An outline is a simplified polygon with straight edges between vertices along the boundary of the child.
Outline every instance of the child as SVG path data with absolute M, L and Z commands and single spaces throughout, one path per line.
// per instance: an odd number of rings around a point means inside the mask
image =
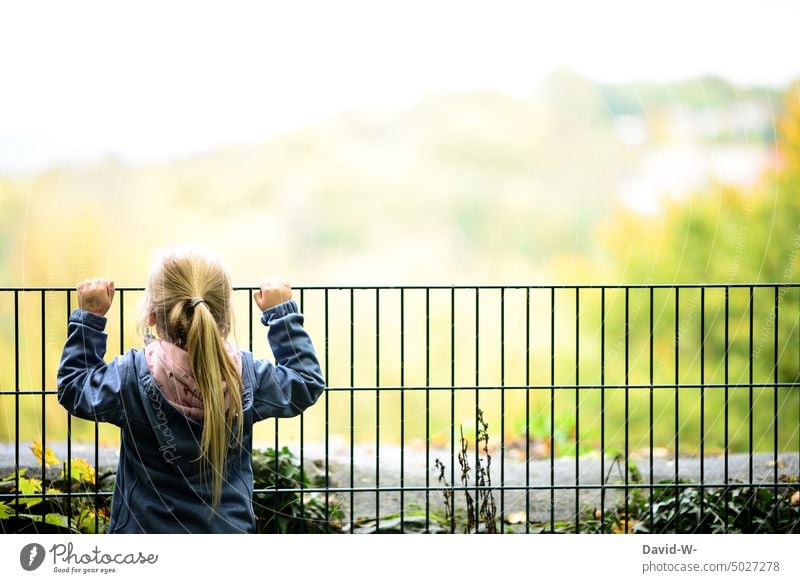
M 121 427 L 121 448 L 107 533 L 190 533 L 255 532 L 251 451 L 253 423 L 271 417 L 294 417 L 316 402 L 326 386 L 312 342 L 302 325 L 304 320 L 286 283 L 267 283 L 254 293 L 254 300 L 262 312 L 261 322 L 269 328 L 267 336 L 277 363 L 255 358 L 250 351 L 235 349 L 225 340 L 232 328 L 231 279 L 218 261 L 202 253 L 185 249 L 166 253 L 152 270 L 146 289 L 140 330 L 146 329 L 144 350 L 133 349 L 107 363 L 103 359 L 106 349 L 105 318 L 114 297 L 114 283 L 107 279 L 86 280 L 77 286 L 78 306 L 69 317 L 68 334 L 58 372 L 58 400 L 72 414 L 81 418 L 108 422 Z M 155 327 L 157 338 L 150 334 L 149 327 Z

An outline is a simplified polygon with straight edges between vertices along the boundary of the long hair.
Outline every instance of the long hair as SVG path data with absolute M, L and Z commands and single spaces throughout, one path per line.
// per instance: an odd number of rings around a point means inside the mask
M 241 392 L 241 380 L 236 366 L 225 347 L 225 341 L 234 324 L 231 306 L 232 285 L 229 275 L 217 259 L 197 250 L 181 247 L 163 254 L 153 267 L 147 285 L 140 328 L 146 327 L 154 313 L 158 336 L 188 351 L 193 376 L 197 381 L 204 405 L 204 417 L 200 447 L 201 467 L 212 474 L 212 506 L 217 507 L 221 499 L 222 484 L 226 471 L 229 436 L 235 431 L 240 444 L 243 430 L 243 410 Z M 230 400 L 226 411 L 223 381 L 227 387 Z

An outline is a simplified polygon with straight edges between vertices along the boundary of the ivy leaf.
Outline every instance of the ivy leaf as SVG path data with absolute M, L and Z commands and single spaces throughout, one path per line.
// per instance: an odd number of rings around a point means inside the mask
M 42 502 L 42 498 L 34 495 L 42 492 L 42 484 L 41 480 L 34 478 L 29 478 L 21 477 L 19 480 L 19 493 L 24 495 L 20 497 L 20 501 L 24 503 L 27 508 L 30 508 Z
M 42 485 L 41 480 L 34 478 L 30 478 L 21 477 L 19 480 L 19 492 L 25 495 L 29 496 L 38 492 L 42 492 Z
M 68 528 L 68 522 L 67 517 L 61 514 L 55 513 L 48 513 L 45 517 L 45 522 L 48 524 L 58 526 L 64 528 Z
M 79 515 L 76 519 L 76 528 L 81 532 L 89 534 L 95 534 L 104 532 L 107 527 L 108 519 L 108 515 L 107 511 L 101 508 L 96 514 L 93 510 L 87 508 L 81 511 Z M 99 531 L 95 529 L 95 524 L 96 520 Z
M 76 520 L 76 527 L 81 531 L 86 533 L 93 534 L 94 532 L 95 513 L 91 510 L 87 509 L 83 509 L 80 513 Z
M 43 501 L 41 497 L 27 496 L 22 496 L 19 500 L 25 504 L 26 508 L 30 508 L 36 505 L 41 503 Z
M 61 462 L 50 448 L 44 448 L 44 462 L 46 466 L 62 464 Z M 33 440 L 33 444 L 30 448 L 33 454 L 41 464 L 43 457 L 43 452 L 41 443 L 37 440 Z
M 68 527 L 68 522 L 67 517 L 61 514 L 53 513 L 47 513 L 44 518 L 40 515 L 28 514 L 19 514 L 18 517 L 21 518 L 28 519 L 35 522 L 44 523 L 67 529 Z M 73 527 L 70 531 L 76 532 Z
M 0 503 L 0 520 L 9 518 L 12 514 L 10 507 L 8 507 L 5 503 L 1 502 Z

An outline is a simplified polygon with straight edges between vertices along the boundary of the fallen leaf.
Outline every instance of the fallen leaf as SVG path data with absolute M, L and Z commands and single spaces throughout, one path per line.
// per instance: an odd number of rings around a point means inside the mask
M 785 463 L 779 459 L 776 463 L 774 459 L 764 464 L 768 467 L 774 467 L 777 465 L 778 468 L 781 469 L 785 468 Z
M 632 519 L 627 519 L 621 518 L 618 524 L 614 524 L 611 531 L 615 534 L 628 534 L 633 533 L 635 527 L 639 521 Z
M 791 497 L 790 502 L 791 506 L 796 506 L 800 505 L 800 489 L 799 491 L 795 491 Z
M 508 524 L 524 524 L 526 521 L 526 513 L 521 511 L 517 512 L 512 512 L 507 514 L 505 522 Z

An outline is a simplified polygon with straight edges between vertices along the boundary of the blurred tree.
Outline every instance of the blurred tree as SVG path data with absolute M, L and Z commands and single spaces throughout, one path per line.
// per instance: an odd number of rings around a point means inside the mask
M 778 171 L 767 171 L 752 191 L 719 183 L 684 200 L 666 202 L 661 216 L 642 216 L 626 210 L 618 210 L 606 229 L 608 248 L 616 264 L 620 280 L 633 283 L 649 282 L 670 283 L 788 283 L 797 281 L 800 269 L 800 94 L 795 88 L 784 95 L 785 114 L 778 122 L 777 150 L 779 158 Z M 778 346 L 773 346 L 774 302 L 760 292 L 755 308 L 756 335 L 763 336 L 771 354 L 777 349 L 781 355 L 779 373 L 781 381 L 796 381 L 800 376 L 796 358 L 787 358 L 797 350 L 782 354 L 798 342 L 797 323 L 780 320 Z M 797 290 L 778 288 L 779 310 L 787 314 L 797 314 L 800 306 Z M 708 337 L 710 356 L 725 354 L 724 339 L 719 332 Z M 748 354 L 748 338 L 742 335 L 730 345 L 731 352 L 741 356 Z M 749 307 L 740 293 L 730 306 L 731 317 L 744 314 Z M 762 378 L 772 379 L 772 355 L 757 362 Z M 721 309 L 722 295 L 710 295 L 706 305 L 709 313 Z

